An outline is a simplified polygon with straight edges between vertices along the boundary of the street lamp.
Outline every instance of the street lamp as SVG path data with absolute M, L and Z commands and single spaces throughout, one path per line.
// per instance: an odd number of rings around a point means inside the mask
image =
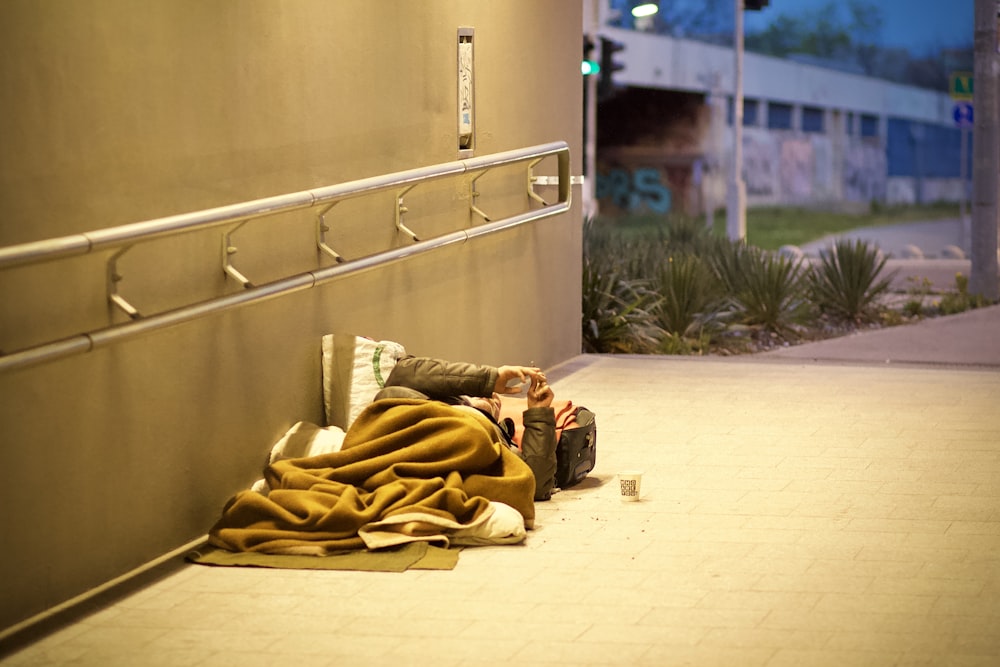
M 653 2 L 647 2 L 636 6 L 631 10 L 632 16 L 638 18 L 655 15 L 658 11 L 658 5 Z
M 769 4 L 769 0 L 734 0 L 734 75 L 733 110 L 733 146 L 730 177 L 727 192 L 727 234 L 730 239 L 741 241 L 746 239 L 746 191 L 742 173 L 743 160 L 742 149 L 742 138 L 744 105 L 743 94 L 744 10 L 761 10 Z
M 746 236 L 746 192 L 742 174 L 743 85 L 743 59 L 744 41 L 743 0 L 734 0 L 734 54 L 733 127 L 733 142 L 730 175 L 727 191 L 727 236 L 732 240 L 743 241 Z
M 655 2 L 643 2 L 633 7 L 631 13 L 635 20 L 634 25 L 636 30 L 643 31 L 648 31 L 652 29 L 654 20 L 653 18 L 658 12 L 658 4 Z

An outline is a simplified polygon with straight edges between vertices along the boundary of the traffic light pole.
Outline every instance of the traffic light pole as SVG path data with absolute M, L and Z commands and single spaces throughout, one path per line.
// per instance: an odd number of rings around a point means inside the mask
M 583 166 L 584 182 L 582 186 L 582 206 L 584 219 L 592 218 L 599 213 L 596 196 L 596 183 L 597 179 L 596 162 L 597 89 L 597 77 L 592 73 L 583 77 Z M 602 5 L 607 4 L 599 0 L 590 0 L 584 3 L 583 30 L 585 43 L 589 44 L 589 48 L 585 48 L 584 57 L 591 57 L 598 41 L 597 29 L 602 23 Z
M 585 76 L 583 80 L 583 87 L 584 117 L 583 121 L 584 135 L 583 167 L 585 176 L 582 195 L 583 215 L 585 219 L 594 217 L 599 213 L 596 195 L 596 182 L 597 178 L 596 163 L 596 130 L 597 116 L 596 109 L 597 85 L 595 76 Z
M 733 139 L 729 181 L 727 191 L 727 234 L 730 239 L 741 241 L 746 239 L 746 192 L 742 174 L 743 166 L 742 144 L 743 116 L 743 67 L 744 33 L 743 0 L 735 0 L 734 35 L 734 44 L 733 48 L 735 57 L 733 78 L 734 78 L 732 133 Z
M 974 111 L 972 212 L 971 231 L 971 272 L 968 292 L 981 295 L 991 301 L 997 301 L 1000 290 L 998 283 L 998 189 L 1000 182 L 1000 137 L 998 133 L 998 116 L 1000 109 L 997 80 L 1000 76 L 1000 36 L 998 32 L 1000 5 L 996 0 L 975 0 L 974 19 L 974 80 L 973 105 Z

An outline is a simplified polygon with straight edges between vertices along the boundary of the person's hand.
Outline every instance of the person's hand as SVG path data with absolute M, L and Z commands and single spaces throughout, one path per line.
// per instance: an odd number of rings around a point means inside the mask
M 494 391 L 499 394 L 517 394 L 521 392 L 522 386 L 526 380 L 533 379 L 539 379 L 544 380 L 545 376 L 541 369 L 536 367 L 514 366 L 500 366 L 498 369 L 498 379 L 494 388 Z M 518 382 L 512 386 L 508 386 L 516 380 Z
M 542 374 L 541 377 L 534 378 L 527 392 L 527 404 L 529 408 L 538 407 L 550 407 L 554 398 L 554 393 Z

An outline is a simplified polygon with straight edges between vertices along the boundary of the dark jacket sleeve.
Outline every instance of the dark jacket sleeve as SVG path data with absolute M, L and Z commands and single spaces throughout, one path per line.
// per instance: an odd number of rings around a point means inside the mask
M 491 397 L 500 373 L 497 368 L 489 366 L 447 361 L 424 357 L 405 357 L 396 364 L 385 383 L 386 387 L 399 386 L 418 391 L 434 400 L 443 400 L 463 395 L 482 397 Z
M 535 407 L 526 409 L 523 413 L 524 431 L 521 442 L 521 457 L 528 465 L 535 477 L 535 500 L 546 500 L 551 497 L 557 466 L 554 410 L 550 407 Z

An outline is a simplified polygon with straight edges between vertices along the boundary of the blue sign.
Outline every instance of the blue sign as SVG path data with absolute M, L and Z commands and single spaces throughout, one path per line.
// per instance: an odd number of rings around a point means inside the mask
M 972 127 L 974 120 L 973 106 L 971 102 L 956 102 L 953 109 L 953 119 L 958 127 L 963 128 Z

